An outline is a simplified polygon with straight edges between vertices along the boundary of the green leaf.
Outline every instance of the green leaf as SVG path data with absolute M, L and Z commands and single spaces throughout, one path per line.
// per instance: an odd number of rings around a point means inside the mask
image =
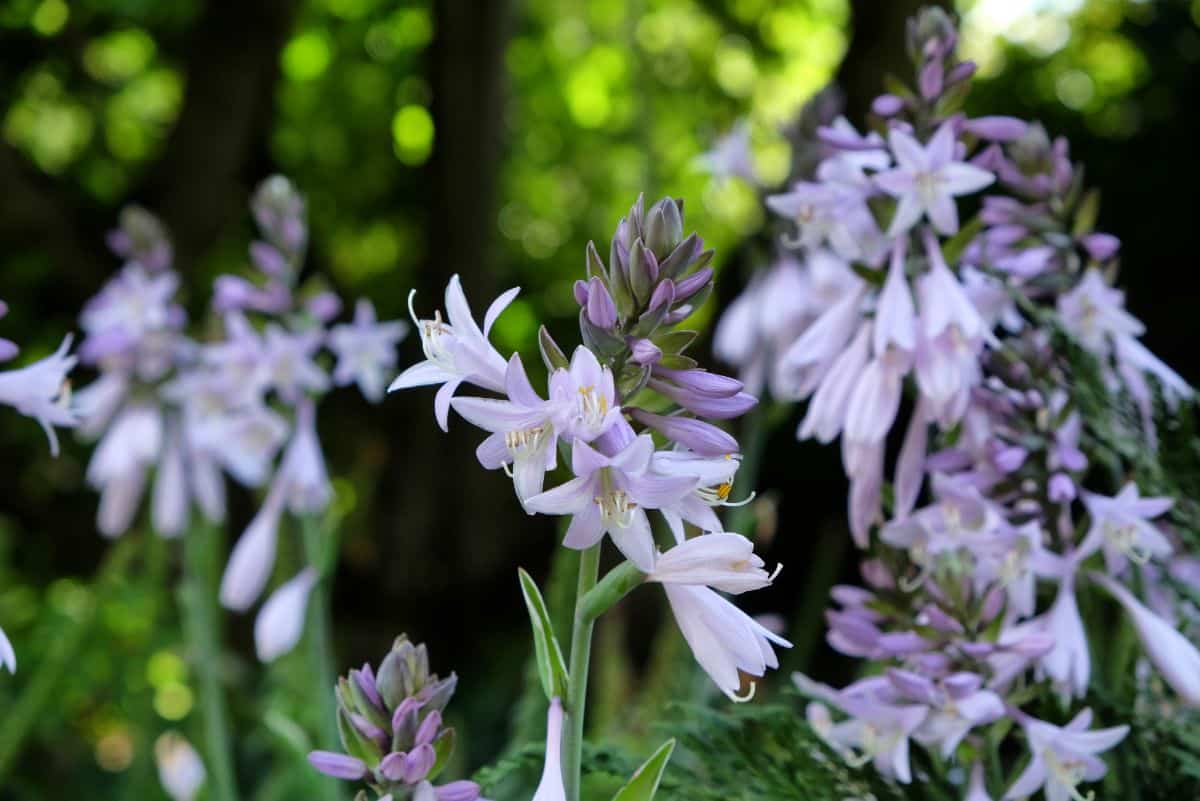
M 652 801 L 658 789 L 663 773 L 676 745 L 676 741 L 672 739 L 662 745 L 633 775 L 628 783 L 618 791 L 612 801 Z
M 568 685 L 568 673 L 563 655 L 554 633 L 550 617 L 541 594 L 536 584 L 526 571 L 519 568 L 519 579 L 526 606 L 529 612 L 534 639 L 536 661 L 539 677 L 543 686 L 547 699 L 566 697 Z
M 544 325 L 539 328 L 538 335 L 540 351 L 548 370 L 565 369 L 569 367 L 569 361 Z

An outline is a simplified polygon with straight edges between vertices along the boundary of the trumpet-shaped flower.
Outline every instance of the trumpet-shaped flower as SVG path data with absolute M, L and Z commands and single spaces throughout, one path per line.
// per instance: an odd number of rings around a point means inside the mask
M 555 467 L 559 430 L 556 424 L 556 404 L 542 399 L 531 386 L 518 353 L 514 354 L 508 364 L 505 380 L 508 400 L 468 397 L 453 399 L 452 406 L 468 421 L 492 433 L 477 449 L 478 460 L 486 469 L 497 469 L 510 465 L 516 491 L 522 503 L 543 491 L 545 472 Z
M 396 346 L 407 334 L 408 326 L 402 321 L 378 322 L 374 307 L 370 300 L 364 298 L 357 301 L 353 323 L 334 326 L 329 332 L 328 346 L 338 359 L 333 375 L 335 383 L 341 386 L 356 383 L 365 398 L 374 404 L 382 400 L 387 382 L 386 376 L 394 370 L 397 361 Z
M 1105 729 L 1088 730 L 1092 720 L 1091 709 L 1084 709 L 1066 726 L 1060 727 L 1035 719 L 1025 719 L 1024 726 L 1032 759 L 1002 798 L 1007 800 L 1028 798 L 1040 789 L 1044 791 L 1047 801 L 1077 801 L 1081 796 L 1077 788 L 1081 783 L 1097 781 L 1106 774 L 1107 769 L 1103 761 L 1095 755 L 1117 745 L 1128 733 L 1129 727 L 1124 725 Z
M 543 773 L 532 801 L 566 801 L 566 794 L 562 772 L 561 755 L 561 743 L 563 731 L 564 712 L 561 700 L 555 696 L 550 702 L 547 721 L 547 733 Z
M 506 365 L 505 360 L 488 341 L 487 336 L 496 319 L 518 294 L 518 287 L 506 291 L 488 307 L 481 330 L 473 317 L 458 276 L 453 275 L 445 292 L 447 320 L 443 321 L 438 311 L 431 320 L 419 320 L 411 303 L 416 290 L 409 295 L 410 313 L 421 337 L 425 360 L 408 368 L 390 384 L 388 391 L 435 384 L 442 384 L 435 399 L 435 414 L 442 429 L 447 430 L 450 401 L 463 381 L 497 392 L 504 392 Z
M 708 457 L 685 451 L 657 451 L 652 458 L 652 470 L 661 475 L 689 477 L 699 481 L 695 489 L 678 500 L 660 509 L 678 542 L 683 542 L 685 533 L 682 522 L 686 521 L 706 532 L 720 532 L 724 528 L 713 507 L 742 505 L 750 500 L 730 501 L 735 475 L 741 463 L 740 456 L 730 453 L 719 456 Z
M 989 185 L 995 180 L 993 174 L 974 165 L 958 161 L 955 154 L 955 137 L 952 125 L 945 122 L 924 147 L 909 134 L 897 128 L 891 130 L 887 139 L 897 167 L 875 174 L 874 179 L 879 188 L 898 200 L 897 209 L 888 230 L 888 236 L 895 236 L 909 230 L 926 215 L 938 232 L 949 235 L 958 231 L 958 216 L 955 197 L 973 193 Z
M 275 324 L 269 324 L 266 328 L 264 338 L 264 355 L 269 383 L 283 401 L 289 404 L 297 404 L 306 393 L 322 393 L 329 389 L 330 378 L 314 361 L 314 356 L 323 343 L 324 333 L 321 329 L 313 329 L 299 333 L 290 332 Z
M 24 415 L 37 421 L 48 437 L 52 454 L 57 456 L 59 449 L 58 439 L 54 427 L 73 427 L 79 420 L 69 404 L 70 395 L 67 389 L 66 376 L 76 363 L 76 357 L 67 354 L 73 337 L 68 335 L 53 354 L 22 368 L 0 372 L 0 403 L 11 406 Z
M 692 538 L 676 545 L 658 557 L 653 570 L 646 575 L 647 580 L 670 584 L 709 586 L 725 592 L 737 594 L 769 586 L 777 573 L 769 575 L 763 567 L 764 561 L 754 553 L 752 542 L 744 536 L 734 533 L 711 533 Z
M 555 429 L 567 438 L 591 442 L 610 428 L 621 415 L 617 400 L 613 375 L 607 366 L 602 367 L 592 351 L 584 347 L 578 347 L 573 353 L 569 369 L 557 369 L 551 375 L 549 381 L 549 393 L 552 404 Z
M 1099 573 L 1091 573 L 1090 577 L 1107 590 L 1124 608 L 1131 619 L 1148 658 L 1169 685 L 1188 706 L 1200 707 L 1200 654 L 1195 645 L 1169 623 L 1142 604 L 1125 588 L 1115 581 Z
M 1149 521 L 1165 513 L 1175 502 L 1169 497 L 1140 497 L 1136 484 L 1131 482 L 1126 484 L 1116 496 L 1108 497 L 1085 492 L 1082 498 L 1091 518 L 1091 525 L 1080 549 L 1084 555 L 1102 549 L 1108 571 L 1114 575 L 1123 572 L 1130 560 L 1141 564 L 1152 558 L 1161 558 L 1172 553 L 1172 546 L 1164 534 Z
M 778 668 L 778 660 L 771 644 L 790 649 L 791 643 L 768 630 L 709 587 L 664 582 L 663 586 L 676 621 L 696 660 L 723 693 L 735 702 L 749 700 L 750 695 L 739 695 L 742 685 L 739 671 L 753 677 L 762 677 L 768 668 Z
M 1051 608 L 1044 618 L 1045 629 L 1054 642 L 1053 646 L 1039 661 L 1039 670 L 1053 681 L 1065 697 L 1073 696 L 1082 698 L 1087 692 L 1091 666 L 1087 638 L 1076 600 L 1073 574 L 1062 578 L 1056 599 Z
M 128 529 L 143 493 L 147 471 L 159 459 L 163 438 L 163 427 L 161 411 L 154 403 L 138 402 L 126 406 L 115 418 L 93 453 L 87 469 L 87 482 L 101 493 L 97 525 L 102 534 L 111 537 L 118 536 Z
M 278 481 L 282 482 L 288 508 L 295 514 L 313 514 L 326 509 L 332 495 L 332 491 L 316 427 L 316 406 L 312 400 L 305 398 L 296 406 L 296 421 L 292 439 L 285 450 L 280 463 Z
M 646 510 L 661 508 L 679 500 L 697 486 L 697 480 L 689 477 L 656 475 L 650 468 L 655 446 L 650 435 L 641 435 L 632 440 L 613 456 L 606 456 L 580 441 L 575 442 L 572 454 L 572 468 L 576 476 L 565 484 L 534 496 L 527 501 L 526 507 L 535 512 L 558 515 L 570 513 L 573 517 L 563 542 L 568 548 L 585 549 L 599 542 L 605 533 L 609 534 L 622 553 L 644 571 L 652 570 L 654 563 L 654 543 Z
M 1089 268 L 1074 289 L 1060 296 L 1057 303 L 1059 317 L 1064 328 L 1091 352 L 1099 356 L 1106 356 L 1110 351 L 1109 337 L 1138 337 L 1145 331 L 1144 325 L 1125 310 L 1125 299 L 1124 292 L 1109 286 L 1098 269 Z

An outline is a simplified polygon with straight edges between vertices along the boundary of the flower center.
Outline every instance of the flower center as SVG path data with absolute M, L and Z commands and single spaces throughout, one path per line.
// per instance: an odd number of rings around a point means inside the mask
M 1085 766 L 1081 760 L 1067 759 L 1060 760 L 1059 756 L 1051 749 L 1046 749 L 1043 753 L 1044 760 L 1054 781 L 1063 786 L 1069 793 L 1069 797 L 1075 801 L 1094 801 L 1095 792 L 1091 791 L 1085 795 L 1078 790 L 1078 786 L 1084 779 Z
M 506 446 L 515 459 L 531 456 L 539 452 L 547 441 L 548 425 L 542 424 L 530 428 L 507 432 L 504 437 Z
M 602 423 L 609 410 L 609 402 L 603 393 L 597 391 L 594 385 L 578 388 L 577 414 L 581 422 L 588 427 L 597 427 Z
M 449 369 L 453 369 L 454 361 L 447 338 L 453 342 L 454 336 L 453 328 L 441 320 L 440 311 L 435 311 L 435 316 L 433 320 L 420 320 L 420 328 L 423 351 L 427 359 Z
M 1132 525 L 1114 525 L 1110 522 L 1106 522 L 1104 528 L 1105 535 L 1109 542 L 1127 556 L 1130 560 L 1139 565 L 1144 564 L 1149 561 L 1151 555 L 1139 546 L 1137 529 Z
M 611 489 L 593 499 L 599 507 L 602 522 L 607 526 L 614 525 L 621 528 L 627 528 L 632 524 L 635 511 L 638 507 L 623 490 Z

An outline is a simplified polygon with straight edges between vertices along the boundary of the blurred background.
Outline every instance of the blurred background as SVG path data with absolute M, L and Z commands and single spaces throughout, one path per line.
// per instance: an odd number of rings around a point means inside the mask
M 172 232 L 191 316 L 202 319 L 215 274 L 246 271 L 249 192 L 266 175 L 283 171 L 307 194 L 313 234 L 309 270 L 324 273 L 343 296 L 370 296 L 384 319 L 404 317 L 411 286 L 422 311 L 436 308 L 449 275 L 458 272 L 477 310 L 512 284 L 524 291 L 494 329 L 497 347 L 536 360 L 535 331 L 544 321 L 564 345 L 577 339 L 571 282 L 581 274 L 586 241 L 605 242 L 638 193 L 685 197 L 688 226 L 718 250 L 719 292 L 702 314 L 706 331 L 755 266 L 765 218 L 756 189 L 738 181 L 715 182 L 696 168 L 695 158 L 742 119 L 748 122 L 758 173 L 768 188 L 784 184 L 792 165 L 785 130 L 816 92 L 838 85 L 853 120 L 880 90 L 881 72 L 904 67 L 904 18 L 921 4 L 912 0 L 309 0 L 6 0 L 0 4 L 0 295 L 11 307 L 0 334 L 23 344 L 25 360 L 50 351 L 118 264 L 103 245 L 121 205 L 135 201 L 159 212 Z M 6 412 L 0 421 L 0 621 L 18 648 L 21 672 L 0 682 L 0 799 L 159 798 L 151 744 L 164 729 L 194 730 L 196 702 L 174 594 L 179 548 L 138 531 L 119 554 L 94 531 L 95 499 L 82 481 L 89 450 L 68 434 L 61 458 L 51 459 L 35 423 Z M 333 605 L 339 670 L 381 657 L 401 630 L 430 643 L 435 671 L 459 673 L 460 768 L 468 771 L 496 757 L 510 738 L 537 735 L 514 704 L 527 682 L 528 626 L 513 574 L 519 563 L 541 580 L 551 574 L 555 521 L 523 515 L 503 474 L 483 471 L 474 460 L 477 431 L 457 420 L 445 436 L 433 424 L 432 393 L 414 390 L 370 407 L 355 392 L 334 393 L 322 408 L 321 427 L 344 527 Z M 1200 2 L 1135 0 L 961 0 L 964 54 L 981 68 L 969 107 L 977 114 L 1020 114 L 1066 136 L 1104 200 L 1099 226 L 1124 239 L 1123 280 L 1153 350 L 1196 383 L 1194 188 L 1200 184 Z M 843 478 L 835 450 L 793 441 L 798 408 L 764 410 L 773 427 L 759 476 L 758 534 L 765 559 L 789 566 L 775 587 L 752 598 L 752 612 L 780 614 L 797 645 L 785 665 L 828 677 L 841 667 L 820 641 L 825 588 L 852 570 L 845 547 Z M 295 796 L 309 775 L 301 759 L 314 712 L 304 697 L 304 661 L 289 655 L 265 672 L 254 662 L 250 618 L 233 616 L 228 665 L 243 782 L 259 801 Z M 690 682 L 659 593 L 637 594 L 600 632 L 598 732 L 626 733 L 642 724 L 624 710 L 641 685 Z M 244 527 L 256 500 L 233 491 L 230 535 Z M 40 665 L 66 663 L 65 680 L 41 680 Z M 414 336 L 402 343 L 402 366 L 421 358 Z M 48 702 L 17 705 L 32 692 Z

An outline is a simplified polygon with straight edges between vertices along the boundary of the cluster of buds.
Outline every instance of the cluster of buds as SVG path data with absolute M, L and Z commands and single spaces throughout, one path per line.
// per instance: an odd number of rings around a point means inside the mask
M 1125 394 L 1137 403 L 1152 443 L 1155 387 L 1172 406 L 1192 396 L 1192 388 L 1137 341 L 1145 327 L 1124 309 L 1124 294 L 1111 287 L 1120 242 L 1095 230 L 1097 195 L 1086 192 L 1065 140 L 1051 140 L 1040 126 L 1009 117 L 968 117 L 960 111 L 975 66 L 957 57 L 953 19 L 939 9 L 926 9 L 907 29 L 914 84 L 876 98 L 866 135 L 842 118 L 816 133 L 827 152 L 812 176 L 765 203 L 797 226 L 782 242 L 789 250 L 728 312 L 718 328 L 717 349 L 783 400 L 810 400 L 798 435 L 828 443 L 840 436 L 849 486 L 849 519 L 857 545 L 872 552 L 861 567 L 870 589 L 837 587 L 828 640 L 840 652 L 877 663 L 883 673 L 838 691 L 799 676 L 801 687 L 814 698 L 809 720 L 834 748 L 855 764 L 870 761 L 885 775 L 908 783 L 910 739 L 966 768 L 968 801 L 986 801 L 1010 765 L 989 754 L 986 745 L 1020 731 L 1032 757 L 1007 786 L 1004 798 L 1024 798 L 1043 788 L 1047 798 L 1079 797 L 1078 786 L 1105 775 L 1098 755 L 1125 737 L 1126 725 L 1090 731 L 1092 713 L 1085 708 L 1064 726 L 1037 719 L 1027 710 L 1050 695 L 1070 704 L 1085 697 L 1092 677 L 1087 630 L 1076 599 L 1079 592 L 1103 590 L 1127 610 L 1152 666 L 1185 703 L 1195 703 L 1200 652 L 1161 615 L 1140 602 L 1129 587 L 1160 594 L 1179 570 L 1172 535 L 1154 522 L 1172 506 L 1172 498 L 1143 497 L 1132 482 L 1110 496 L 1085 488 L 1089 456 L 1062 336 L 1094 356 L 1114 395 Z M 916 399 L 888 488 L 884 452 L 907 386 Z M 975 217 L 960 226 L 960 202 Z M 930 503 L 917 508 L 927 485 Z
M 679 327 L 712 290 L 711 253 L 695 233 L 684 238 L 682 203 L 667 197 L 646 210 L 640 197 L 613 235 L 607 266 L 593 245 L 587 246 L 587 278 L 575 284 L 582 342 L 569 359 L 544 326 L 538 331 L 541 353 L 549 371 L 548 393 L 539 395 L 530 382 L 518 353 L 505 360 L 487 339 L 492 324 L 518 291 L 510 289 L 489 306 L 481 328 L 474 320 L 457 275 L 446 289 L 447 318 L 415 319 L 427 359 L 406 370 L 392 383 L 392 390 L 440 383 L 435 403 L 437 421 L 445 429 L 451 408 L 490 434 L 476 452 L 485 469 L 506 469 L 527 512 L 572 517 L 563 544 L 581 550 L 598 546 L 607 533 L 639 578 L 663 582 L 682 630 L 701 665 L 728 696 L 743 699 L 743 673 L 757 678 L 778 664 L 772 646 L 789 644 L 744 614 L 713 588 L 739 593 L 771 583 L 747 539 L 725 532 L 714 508 L 735 504 L 729 497 L 740 462 L 738 441 L 711 421 L 738 417 L 757 403 L 738 380 L 704 370 L 685 351 L 696 335 Z M 648 513 L 658 511 L 675 536 L 675 546 L 660 554 Z M 556 468 L 560 446 L 568 451 L 572 478 L 546 490 L 546 476 Z M 452 397 L 465 382 L 503 397 Z M 700 533 L 688 540 L 688 525 Z
M 435 787 L 432 783 L 446 767 L 454 748 L 454 730 L 443 725 L 443 712 L 453 695 L 458 681 L 454 674 L 442 679 L 430 672 L 427 650 L 423 644 L 415 645 L 401 634 L 376 671 L 368 663 L 339 680 L 337 690 L 339 731 L 345 753 L 314 751 L 309 756 L 310 763 L 321 773 L 343 780 L 365 783 L 373 795 L 361 790 L 356 797 L 357 801 L 477 801 L 481 789 L 472 781 L 455 781 Z
M 155 476 L 150 515 L 154 529 L 163 536 L 178 536 L 187 528 L 194 506 L 210 521 L 225 519 L 225 474 L 248 488 L 267 487 L 265 501 L 233 552 L 221 588 L 222 603 L 243 612 L 261 595 L 273 571 L 278 527 L 285 509 L 296 515 L 315 515 L 326 509 L 332 494 L 317 430 L 318 401 L 336 385 L 357 384 L 367 400 L 378 401 L 396 362 L 395 346 L 407 331 L 404 322 L 377 322 L 371 302 L 359 300 L 352 323 L 333 324 L 343 306 L 338 296 L 320 287 L 298 285 L 308 237 L 304 199 L 286 179 L 277 175 L 262 182 L 250 205 L 262 236 L 250 245 L 251 277 L 221 275 L 214 283 L 211 314 L 222 323 L 223 339 L 204 341 L 188 336 L 186 314 L 174 298 L 181 280 L 171 265 L 172 249 L 163 225 L 141 208 L 126 209 L 107 242 L 127 263 L 85 308 L 80 321 L 86 334 L 80 358 L 100 371 L 98 379 L 77 394 L 81 434 L 100 438 L 88 468 L 88 480 L 101 494 L 97 525 L 105 536 L 119 536 L 134 523 L 149 477 Z M 255 629 L 259 656 L 267 661 L 289 650 L 299 637 L 306 598 L 318 575 L 310 566 L 279 588 L 262 610 Z M 323 361 L 334 360 L 332 376 Z

